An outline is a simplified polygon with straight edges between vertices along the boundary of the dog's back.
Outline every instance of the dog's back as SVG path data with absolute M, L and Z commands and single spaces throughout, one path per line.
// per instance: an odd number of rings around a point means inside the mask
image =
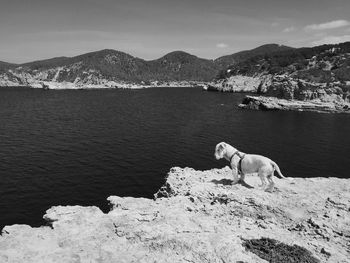
M 242 162 L 245 169 L 245 173 L 255 173 L 259 172 L 259 169 L 266 168 L 264 169 L 268 168 L 273 169 L 272 164 L 272 160 L 264 156 L 256 154 L 246 154 Z

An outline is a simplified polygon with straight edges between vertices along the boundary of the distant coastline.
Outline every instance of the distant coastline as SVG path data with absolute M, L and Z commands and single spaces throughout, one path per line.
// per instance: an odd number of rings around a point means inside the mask
M 273 108 L 270 100 L 266 105 L 266 99 L 253 100 L 248 97 L 249 103 L 242 102 L 241 108 L 256 109 L 265 109 L 336 112 L 348 112 L 350 100 L 350 72 L 348 66 L 350 62 L 350 41 L 341 44 L 331 45 L 324 45 L 311 48 L 301 48 L 297 49 L 275 44 L 264 45 L 257 48 L 236 53 L 213 60 L 203 59 L 181 51 L 175 51 L 155 60 L 147 61 L 122 52 L 107 49 L 70 58 L 66 57 L 61 57 L 18 65 L 6 63 L 0 63 L 0 86 L 12 87 L 24 86 L 46 90 L 81 89 L 138 89 L 158 87 L 201 87 L 207 91 L 237 92 L 261 95 L 275 98 Z
M 67 82 L 53 82 L 44 81 L 28 84 L 12 83 L 11 82 L 9 86 L 7 83 L 1 83 L 0 88 L 21 88 L 19 87 L 35 89 L 52 90 L 81 90 L 104 89 L 136 89 L 159 88 L 167 88 L 165 87 L 174 88 L 180 87 L 197 88 L 202 88 L 208 83 L 200 82 L 193 82 L 183 81 L 175 82 L 177 81 L 167 82 L 158 82 L 148 85 L 140 84 L 136 83 L 118 82 L 109 82 L 101 84 L 78 84 Z

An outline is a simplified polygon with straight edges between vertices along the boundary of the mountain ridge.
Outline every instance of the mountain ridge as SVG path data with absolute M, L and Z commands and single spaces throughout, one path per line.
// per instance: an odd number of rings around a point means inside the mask
M 72 57 L 57 57 L 20 64 L 0 63 L 0 86 L 40 86 L 42 82 L 57 83 L 63 83 L 76 87 L 84 87 L 88 85 L 92 87 L 118 87 L 118 83 L 130 83 L 140 86 L 148 86 L 161 85 L 172 82 L 210 82 L 214 80 L 226 79 L 235 74 L 248 75 L 260 74 L 265 68 L 277 70 L 281 67 L 279 63 L 288 65 L 306 54 L 317 54 L 326 49 L 332 49 L 338 45 L 319 46 L 311 48 L 293 48 L 276 44 L 266 44 L 253 49 L 239 52 L 212 60 L 201 58 L 183 51 L 174 51 L 166 54 L 158 59 L 146 60 L 136 57 L 124 52 L 111 49 L 106 49 L 87 53 Z M 255 69 L 256 65 L 260 65 L 261 69 Z
M 278 44 L 273 43 L 271 44 L 265 44 L 249 50 L 245 50 L 234 53 L 230 55 L 228 55 L 222 56 L 214 60 L 217 64 L 222 65 L 222 67 L 225 67 L 225 64 L 229 66 L 233 64 L 238 63 L 245 60 L 258 55 L 262 55 L 270 53 L 282 51 L 286 50 L 295 49 L 295 48 Z
M 239 54 L 252 52 L 261 51 L 260 53 L 267 53 L 278 50 L 278 48 L 276 48 L 272 50 L 271 47 L 284 47 L 290 49 L 294 49 L 296 48 L 286 46 L 279 44 L 272 43 L 270 44 L 264 44 L 255 48 L 248 50 L 244 50 L 240 51 L 230 54 L 221 56 L 217 58 L 209 59 L 211 58 L 202 58 L 196 55 L 194 55 L 188 52 L 180 50 L 175 50 L 167 53 L 158 58 L 150 59 L 145 59 L 135 56 L 132 55 L 127 52 L 114 49 L 109 49 L 109 48 L 93 51 L 91 51 L 77 55 L 73 56 L 62 56 L 54 57 L 46 59 L 41 59 L 20 63 L 14 63 L 10 62 L 0 61 L 0 65 L 2 63 L 6 63 L 6 64 L 19 66 L 26 65 L 33 63 L 37 63 L 42 62 L 58 59 L 69 59 L 76 58 L 82 56 L 102 52 L 100 53 L 113 52 L 117 52 L 126 54 L 135 58 L 137 58 L 144 61 L 149 62 L 161 59 L 168 56 L 169 55 L 179 53 L 185 54 L 199 58 L 205 60 L 212 61 L 216 61 L 222 58 Z M 266 49 L 266 52 L 261 50 Z
M 31 85 L 42 81 L 59 83 L 68 82 L 78 86 L 91 85 L 106 85 L 107 81 L 112 86 L 117 86 L 117 83 L 124 82 L 148 85 L 152 83 L 158 83 L 160 85 L 165 82 L 198 81 L 211 81 L 216 78 L 219 71 L 233 63 L 226 64 L 222 60 L 218 64 L 215 59 L 205 59 L 186 52 L 178 50 L 170 52 L 161 57 L 156 59 L 148 60 L 136 57 L 124 52 L 112 49 L 102 49 L 102 50 L 90 52 L 71 57 L 67 57 L 63 56 L 17 64 L 4 63 L 2 67 L 2 74 L 0 77 L 0 86 L 27 85 Z M 274 44 L 261 46 L 251 51 L 257 53 L 271 52 L 277 50 L 280 45 Z M 248 50 L 244 54 L 250 54 Z

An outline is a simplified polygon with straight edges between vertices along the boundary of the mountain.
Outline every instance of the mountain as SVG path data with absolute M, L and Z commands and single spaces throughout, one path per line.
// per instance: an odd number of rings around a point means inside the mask
M 76 86 L 93 85 L 104 85 L 117 86 L 118 83 L 132 83 L 141 84 L 160 83 L 161 86 L 163 82 L 200 81 L 210 81 L 217 77 L 218 73 L 221 69 L 249 58 L 255 54 L 263 54 L 289 48 L 275 44 L 261 46 L 253 50 L 240 52 L 232 55 L 212 60 L 200 58 L 182 51 L 176 51 L 169 53 L 158 59 L 147 61 L 116 50 L 106 49 L 100 51 L 92 52 L 73 57 L 58 57 L 26 63 L 16 65 L 7 63 L 0 63 L 0 86 L 25 85 L 32 85 L 39 82 L 71 83 Z
M 147 71 L 147 66 L 145 61 L 134 57 L 125 53 L 108 49 L 88 53 L 70 58 L 66 57 L 61 57 L 27 63 L 21 65 L 22 69 L 32 74 L 39 71 L 48 73 L 46 79 L 46 80 L 65 81 L 74 82 L 77 78 L 82 79 L 88 77 L 92 78 L 97 77 L 97 78 L 116 79 L 130 81 L 137 81 L 142 78 L 142 72 Z
M 219 69 L 217 65 L 211 60 L 200 58 L 182 51 L 176 51 L 168 54 L 156 60 L 150 61 L 149 63 L 153 79 L 160 80 L 167 80 L 165 81 L 174 80 L 178 81 L 185 80 L 194 81 L 198 80 L 203 81 L 209 81 L 213 79 L 216 75 Z
M 172 52 L 156 60 L 147 61 L 122 52 L 109 49 L 88 53 L 73 57 L 58 57 L 50 59 L 31 62 L 13 66 L 6 66 L 5 71 L 0 78 L 0 86 L 12 86 L 15 82 L 19 85 L 32 85 L 32 83 L 45 82 L 53 82 L 60 83 L 65 82 L 72 83 L 79 86 L 90 85 L 106 85 L 117 86 L 117 83 L 131 83 L 142 84 L 163 81 L 210 81 L 215 77 L 218 71 L 217 65 L 211 60 L 203 59 L 181 51 Z
M 220 57 L 214 60 L 215 63 L 222 69 L 226 67 L 246 60 L 259 55 L 263 55 L 281 51 L 290 50 L 294 49 L 294 48 L 282 45 L 276 44 L 266 44 L 253 49 L 241 51 L 233 54 Z

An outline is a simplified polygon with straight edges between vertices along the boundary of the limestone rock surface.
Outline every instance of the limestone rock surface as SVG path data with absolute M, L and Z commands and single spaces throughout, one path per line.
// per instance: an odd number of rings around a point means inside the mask
M 314 178 L 304 179 L 300 178 L 276 179 L 276 187 L 273 193 L 268 193 L 258 188 L 259 181 L 257 176 L 248 176 L 245 183 L 233 185 L 230 167 L 205 171 L 197 171 L 192 168 L 171 168 L 164 185 L 155 195 L 155 199 L 110 196 L 108 200 L 112 206 L 110 212 L 104 214 L 98 207 L 66 206 L 51 207 L 44 216 L 51 226 L 33 227 L 26 225 L 5 226 L 0 237 L 0 262 L 184 262 L 267 262 L 244 248 L 243 240 L 256 239 L 263 237 L 275 239 L 289 245 L 298 245 L 310 251 L 315 258 L 322 262 L 348 262 L 350 255 L 350 179 Z
M 297 111 L 309 111 L 329 113 L 350 113 L 350 103 L 346 102 L 330 101 L 322 101 L 318 99 L 312 100 L 303 101 L 299 100 L 294 100 L 280 99 L 275 97 L 255 96 L 245 96 L 241 104 L 238 105 L 239 107 L 244 109 L 263 110 L 267 111 L 272 110 L 283 110 L 290 111 L 288 110 Z

